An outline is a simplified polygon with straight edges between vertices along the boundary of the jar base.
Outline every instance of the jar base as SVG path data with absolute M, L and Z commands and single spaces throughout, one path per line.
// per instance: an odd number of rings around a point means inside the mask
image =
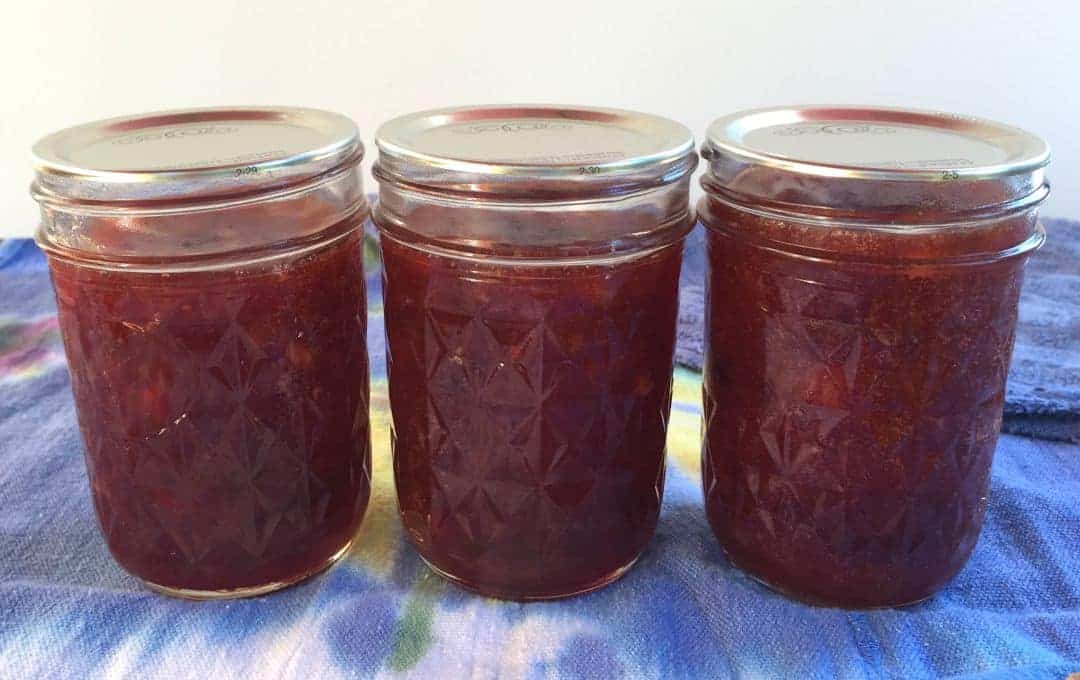
M 205 590 L 178 588 L 163 585 L 140 579 L 145 586 L 154 592 L 172 597 L 197 601 L 235 599 L 255 597 L 286 588 L 308 579 L 326 570 L 346 555 L 352 546 L 354 540 L 350 539 L 324 562 L 310 570 L 289 579 L 255 586 L 221 590 Z
M 824 608 L 863 611 L 869 611 L 898 608 L 910 606 L 926 601 L 933 597 L 935 593 L 931 593 L 917 598 L 896 603 L 868 604 L 854 604 L 844 603 L 810 594 L 801 593 L 788 589 L 770 581 L 756 574 L 742 565 L 726 548 L 722 548 L 726 558 L 733 566 L 759 584 L 787 598 L 809 606 Z
M 434 565 L 424 556 L 420 555 L 425 565 L 436 574 L 457 586 L 472 593 L 501 600 L 522 602 L 541 601 L 564 599 L 586 594 L 603 588 L 624 576 L 636 563 L 641 555 L 636 556 L 628 562 L 598 579 L 589 582 L 581 586 L 566 590 L 559 590 L 547 592 L 523 593 L 519 591 L 490 588 L 467 581 L 445 571 Z

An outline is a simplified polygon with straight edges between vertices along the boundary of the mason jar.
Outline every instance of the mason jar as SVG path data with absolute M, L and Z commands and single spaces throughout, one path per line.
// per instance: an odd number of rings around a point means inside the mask
M 684 126 L 659 117 L 619 110 L 546 106 L 442 108 L 388 121 L 377 133 L 379 198 L 373 218 L 381 233 L 395 480 L 402 523 L 418 552 L 434 571 L 468 589 L 504 599 L 541 599 L 567 596 L 601 587 L 622 575 L 642 553 L 656 527 L 664 484 L 665 440 L 671 399 L 678 284 L 683 239 L 693 224 L 687 191 L 696 160 L 692 136 Z
M 368 213 L 358 166 L 363 151 L 354 123 L 338 114 L 298 108 L 222 108 L 162 112 L 105 120 L 67 129 L 44 138 L 34 148 L 37 170 L 32 190 L 42 212 L 37 241 L 48 256 L 94 504 L 107 545 L 119 565 L 157 591 L 193 599 L 258 595 L 290 584 L 326 568 L 348 550 L 369 499 L 370 473 L 365 303 L 361 224 Z
M 777 108 L 739 113 L 713 122 L 702 150 L 709 163 L 699 214 L 706 226 L 709 263 L 704 366 L 705 429 L 702 464 L 707 515 L 729 559 L 756 578 L 801 600 L 844 607 L 876 607 L 907 604 L 929 597 L 961 569 L 974 548 L 986 512 L 991 462 L 998 435 L 1025 261 L 1045 239 L 1035 215 L 1048 190 L 1043 173 L 1050 154 L 1044 141 L 1017 128 L 969 117 L 902 109 L 860 108 Z

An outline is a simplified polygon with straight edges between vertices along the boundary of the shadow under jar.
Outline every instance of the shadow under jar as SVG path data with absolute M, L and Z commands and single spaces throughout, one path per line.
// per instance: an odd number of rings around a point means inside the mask
M 294 583 L 334 563 L 349 547 L 369 500 L 370 476 L 365 300 L 361 225 L 368 213 L 357 166 L 363 153 L 354 124 L 342 116 L 302 108 L 241 108 L 174 111 L 102 121 L 58 132 L 35 145 L 37 175 L 33 190 L 43 213 L 37 240 L 48 256 L 95 508 L 109 549 L 121 566 L 155 590 L 192 599 L 258 595 Z
M 860 608 L 904 605 L 928 598 L 962 568 L 976 543 L 986 509 L 991 461 L 998 435 L 1024 265 L 1045 237 L 1035 215 L 1048 190 L 1043 171 L 1050 153 L 1042 140 L 1016 128 L 976 119 L 918 111 L 864 108 L 759 110 L 721 119 L 711 126 L 702 153 L 709 160 L 700 212 L 706 226 L 709 262 L 704 383 L 705 423 L 702 464 L 707 515 L 728 558 L 759 580 L 791 596 L 817 604 Z
M 603 586 L 622 575 L 640 555 L 655 530 L 663 491 L 666 427 L 670 410 L 678 283 L 683 239 L 693 224 L 688 203 L 689 176 L 696 164 L 692 137 L 685 126 L 660 118 L 620 110 L 537 107 L 453 108 L 405 116 L 383 125 L 376 138 L 381 153 L 374 169 L 381 188 L 374 219 L 381 232 L 395 479 L 402 522 L 421 556 L 437 572 L 465 588 L 509 600 L 567 597 Z

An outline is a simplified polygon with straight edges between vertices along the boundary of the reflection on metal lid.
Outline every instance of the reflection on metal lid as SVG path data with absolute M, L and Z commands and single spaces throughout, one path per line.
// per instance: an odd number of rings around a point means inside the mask
M 715 196 L 734 203 L 767 206 L 775 212 L 812 210 L 841 211 L 879 210 L 924 212 L 926 219 L 953 219 L 946 213 L 972 220 L 983 211 L 1019 210 L 1043 201 L 1048 190 L 1044 174 L 1051 153 L 1043 139 L 1018 128 L 986 120 L 943 113 L 893 108 L 851 107 L 784 107 L 738 113 L 716 120 L 709 128 L 702 152 L 709 165 L 702 185 Z M 929 218 L 931 210 L 941 214 Z
M 317 110 L 285 107 L 234 107 L 170 111 L 115 118 L 72 127 L 45 137 L 34 146 L 36 194 L 70 200 L 137 201 L 235 195 L 260 191 L 296 183 L 346 165 L 358 163 L 363 151 L 355 124 L 345 116 Z
M 995 122 L 940 113 L 890 108 L 827 108 L 797 107 L 760 110 L 737 114 L 715 121 L 709 128 L 703 152 L 710 161 L 734 160 L 807 174 L 894 180 L 948 180 L 963 177 L 977 179 L 1024 173 L 1047 165 L 1050 150 L 1042 139 L 1020 129 Z
M 660 117 L 623 110 L 539 105 L 510 105 L 440 109 L 403 116 L 382 125 L 375 138 L 380 154 L 375 170 L 379 179 L 440 190 L 480 194 L 521 195 L 570 192 L 595 193 L 626 191 L 669 183 L 691 172 L 697 163 L 692 134 L 684 125 Z

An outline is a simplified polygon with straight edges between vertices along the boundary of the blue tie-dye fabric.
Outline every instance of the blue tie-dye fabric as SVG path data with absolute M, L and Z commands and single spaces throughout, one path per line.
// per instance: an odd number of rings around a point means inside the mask
M 89 496 L 67 374 L 58 341 L 54 306 L 41 253 L 25 241 L 0 242 L 0 678 L 148 677 L 152 678 L 311 677 L 525 678 L 706 677 L 856 678 L 895 677 L 1063 678 L 1080 667 L 1080 446 L 1004 435 L 997 450 L 987 524 L 970 563 L 944 591 L 926 603 L 905 609 L 857 612 L 813 608 L 794 603 L 761 587 L 727 563 L 709 530 L 702 509 L 698 463 L 699 377 L 686 369 L 677 372 L 666 495 L 657 536 L 638 565 L 621 581 L 590 595 L 556 603 L 505 603 L 464 593 L 430 574 L 404 540 L 395 512 L 387 436 L 388 423 L 377 266 L 373 267 L 370 336 L 373 363 L 374 489 L 367 517 L 350 555 L 326 573 L 296 587 L 254 600 L 196 603 L 152 595 L 112 562 L 98 531 Z

